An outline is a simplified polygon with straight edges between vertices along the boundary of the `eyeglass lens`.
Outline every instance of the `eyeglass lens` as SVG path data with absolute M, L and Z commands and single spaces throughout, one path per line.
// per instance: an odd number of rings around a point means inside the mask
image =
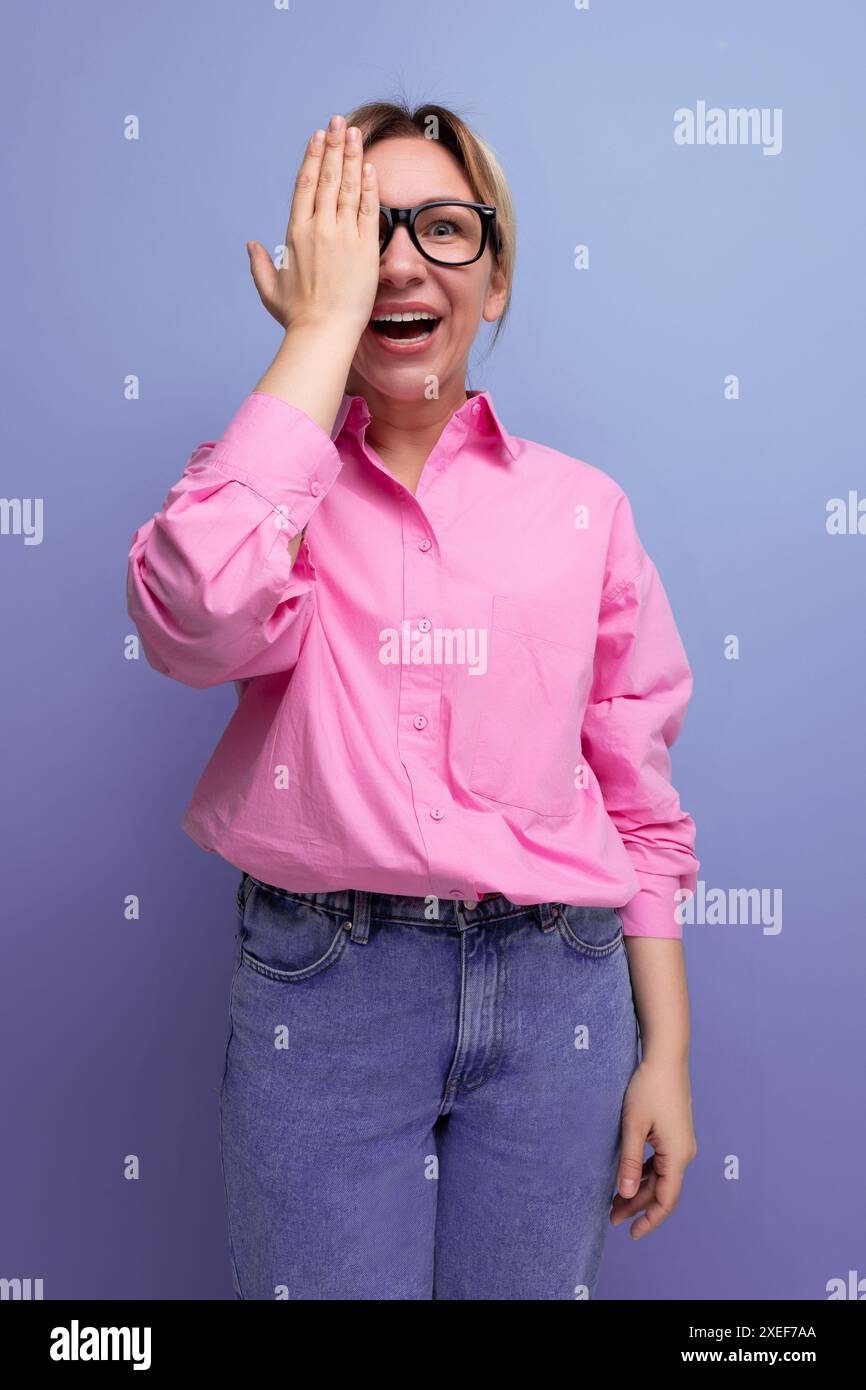
M 424 251 L 432 257 L 444 263 L 457 263 L 471 260 L 478 254 L 481 242 L 483 226 L 481 216 L 475 208 L 454 204 L 445 204 L 424 209 L 417 214 L 414 225 L 416 235 Z M 384 240 L 388 226 L 387 219 L 380 213 L 380 247 Z

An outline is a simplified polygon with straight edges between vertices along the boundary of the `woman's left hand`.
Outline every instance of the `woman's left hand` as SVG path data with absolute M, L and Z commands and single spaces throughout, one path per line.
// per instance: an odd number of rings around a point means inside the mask
M 642 1213 L 630 1228 L 630 1237 L 637 1239 L 654 1230 L 673 1212 L 679 1200 L 685 1169 L 698 1153 L 692 1119 L 690 1082 L 687 1062 L 661 1060 L 645 1056 L 632 1075 L 622 1106 L 622 1144 L 617 1176 L 617 1192 L 610 1213 L 611 1224 L 618 1225 L 636 1213 Z M 644 1143 L 651 1144 L 655 1154 L 643 1162 Z

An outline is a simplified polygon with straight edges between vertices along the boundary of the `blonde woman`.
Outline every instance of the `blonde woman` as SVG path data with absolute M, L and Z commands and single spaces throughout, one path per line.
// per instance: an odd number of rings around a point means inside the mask
M 239 870 L 236 966 L 219 1109 L 234 1291 L 239 1299 L 579 1299 L 593 1296 L 608 1228 L 631 1218 L 634 1238 L 655 1230 L 677 1204 L 685 1168 L 695 1154 L 688 1069 L 689 1021 L 678 903 L 696 881 L 695 828 L 671 784 L 669 754 L 691 694 L 691 674 L 658 573 L 641 545 L 626 494 L 599 468 L 508 432 L 509 406 L 466 386 L 469 355 L 482 321 L 503 327 L 516 260 L 514 215 L 504 175 L 492 150 L 449 109 L 370 103 L 311 136 L 296 182 L 281 268 L 256 241 L 248 244 L 253 282 L 283 334 L 273 361 L 217 440 L 198 445 L 158 513 L 133 536 L 127 599 L 150 664 L 194 688 L 235 681 L 239 703 L 188 804 L 182 828 Z

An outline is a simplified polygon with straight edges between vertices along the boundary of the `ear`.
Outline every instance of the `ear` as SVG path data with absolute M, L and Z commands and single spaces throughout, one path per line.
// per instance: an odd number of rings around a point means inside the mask
M 490 278 L 481 315 L 486 322 L 494 322 L 499 318 L 503 310 L 507 296 L 507 283 L 505 273 L 498 265 L 494 265 Z

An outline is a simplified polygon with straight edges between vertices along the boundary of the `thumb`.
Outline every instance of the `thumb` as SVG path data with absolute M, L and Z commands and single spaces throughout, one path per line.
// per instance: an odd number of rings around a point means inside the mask
M 264 247 L 256 241 L 250 240 L 246 244 L 249 260 L 250 270 L 258 292 L 265 302 L 272 294 L 276 286 L 277 274 L 272 261 Z
M 622 1146 L 617 1175 L 617 1191 L 625 1198 L 633 1197 L 638 1190 L 643 1173 L 643 1154 L 646 1135 L 640 1127 L 624 1125 L 622 1131 Z

